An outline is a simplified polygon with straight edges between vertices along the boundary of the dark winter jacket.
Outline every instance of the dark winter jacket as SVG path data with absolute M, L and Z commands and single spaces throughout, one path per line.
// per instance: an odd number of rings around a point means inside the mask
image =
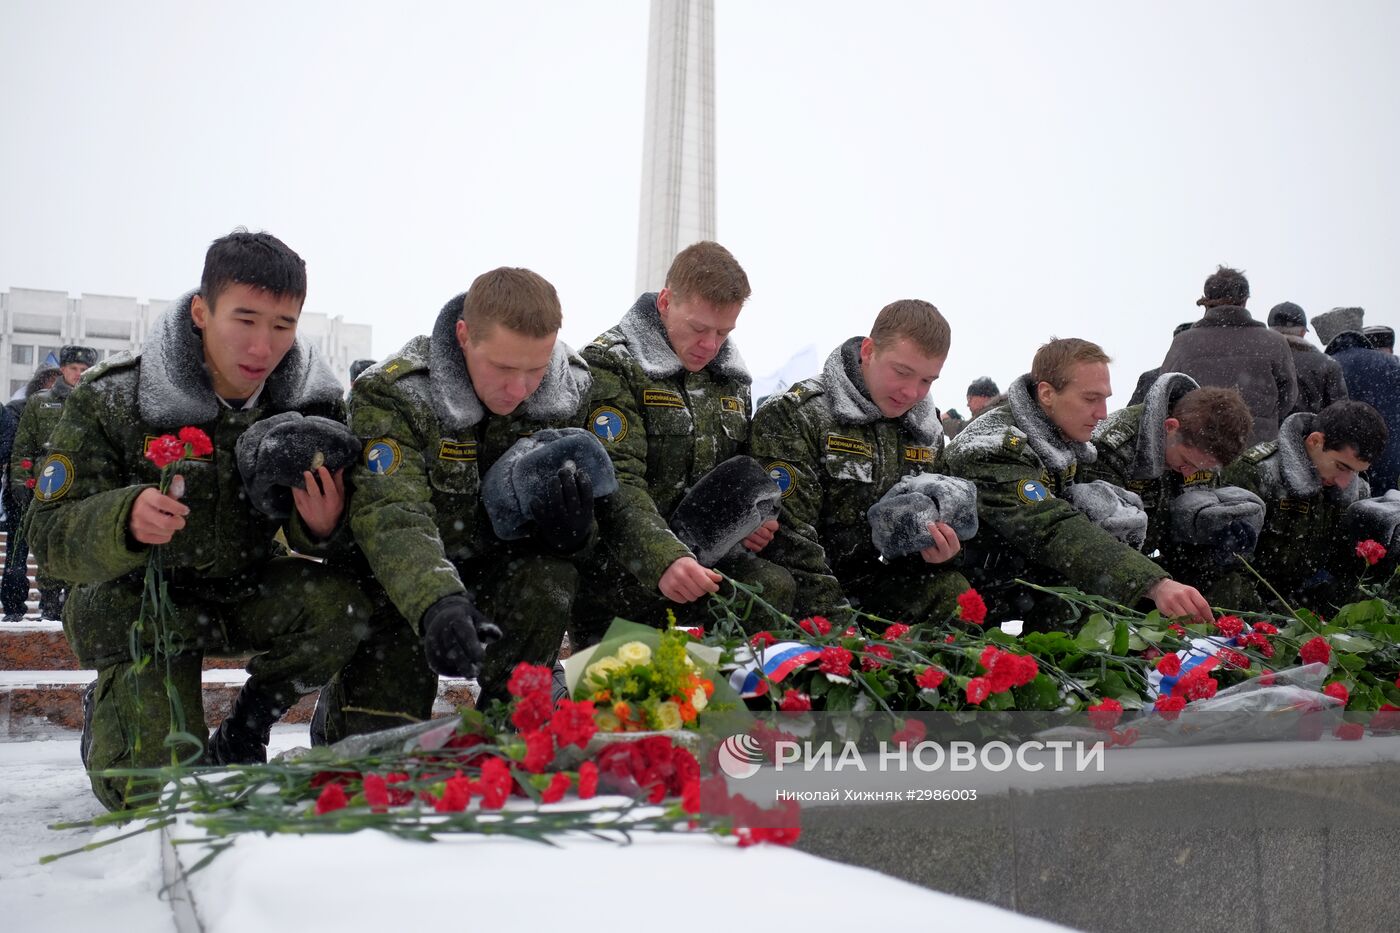
M 1380 495 L 1397 486 L 1397 477 L 1400 473 L 1400 358 L 1372 349 L 1364 336 L 1355 332 L 1345 332 L 1332 340 L 1326 351 L 1341 366 L 1350 398 L 1370 404 L 1381 414 L 1388 431 L 1388 439 L 1382 454 L 1371 466 L 1368 474 L 1374 495 Z
M 1298 389 L 1293 355 L 1285 338 L 1253 319 L 1244 307 L 1222 306 L 1209 309 L 1193 327 L 1177 335 L 1162 364 L 1162 372 L 1184 372 L 1203 386 L 1232 387 L 1240 391 L 1254 417 L 1253 444 L 1277 438 L 1281 420 L 1293 409 Z
M 1348 398 L 1348 392 L 1341 368 L 1336 361 L 1303 338 L 1284 335 L 1293 353 L 1298 385 L 1298 396 L 1292 411 L 1317 413 L 1334 402 Z

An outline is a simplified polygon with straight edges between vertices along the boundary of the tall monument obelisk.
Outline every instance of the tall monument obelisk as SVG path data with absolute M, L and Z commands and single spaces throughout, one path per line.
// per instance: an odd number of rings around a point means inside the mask
M 715 238 L 714 37 L 714 0 L 651 0 L 637 276 L 637 293 L 660 289 L 674 254 L 692 242 Z

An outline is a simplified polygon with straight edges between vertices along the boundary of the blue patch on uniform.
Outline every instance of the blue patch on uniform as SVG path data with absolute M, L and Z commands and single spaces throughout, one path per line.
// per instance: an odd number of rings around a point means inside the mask
M 1049 494 L 1045 487 L 1040 482 L 1033 480 L 1023 480 L 1018 487 L 1018 496 L 1026 503 L 1037 503 L 1049 499 Z
M 71 463 L 65 456 L 56 454 L 51 456 L 42 464 L 35 487 L 36 497 L 41 501 L 52 501 L 64 495 L 72 485 L 74 471 Z
M 769 465 L 768 474 L 778 488 L 783 498 L 787 497 L 794 487 L 794 478 L 791 466 L 783 462 L 774 462 Z
M 626 434 L 628 429 L 626 417 L 614 407 L 604 406 L 595 410 L 590 417 L 590 426 L 595 435 L 607 443 L 614 443 L 621 440 Z
M 370 442 L 367 446 L 364 454 L 366 466 L 370 473 L 377 475 L 389 475 L 396 471 L 400 463 L 401 455 L 397 443 L 387 437 Z

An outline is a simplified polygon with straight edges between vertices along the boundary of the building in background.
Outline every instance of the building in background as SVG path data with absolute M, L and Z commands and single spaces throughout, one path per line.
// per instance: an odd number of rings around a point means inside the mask
M 659 289 L 675 253 L 694 242 L 716 238 L 714 0 L 651 0 L 637 276 L 637 293 Z
M 139 350 L 154 320 L 170 306 L 171 301 L 154 299 L 143 303 L 134 298 L 86 294 L 72 299 L 63 291 L 14 288 L 0 294 L 0 387 L 4 387 L 6 400 L 26 384 L 36 369 L 51 353 L 56 360 L 61 345 L 74 344 L 96 347 L 100 360 L 125 350 Z M 298 329 L 300 338 L 319 349 L 342 384 L 348 385 L 348 367 L 353 360 L 371 356 L 371 326 L 344 322 L 343 317 L 303 311 Z

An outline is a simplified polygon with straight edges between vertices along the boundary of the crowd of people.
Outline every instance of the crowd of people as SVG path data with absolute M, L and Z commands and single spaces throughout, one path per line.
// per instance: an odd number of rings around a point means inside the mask
M 859 625 L 861 613 L 908 623 L 955 618 L 959 597 L 974 587 L 988 605 L 988 620 L 1023 619 L 1033 628 L 1058 625 L 1065 610 L 1019 580 L 1074 587 L 1175 618 L 1212 619 L 1212 607 L 1265 608 L 1281 598 L 1322 609 L 1349 598 L 1359 576 L 1348 546 L 1360 534 L 1390 543 L 1400 522 L 1394 453 L 1400 374 L 1388 330 L 1364 329 L 1360 309 L 1340 309 L 1313 320 L 1326 354 L 1303 341 L 1307 320 L 1295 304 L 1275 307 L 1269 329 L 1249 317 L 1245 276 L 1223 267 L 1205 282 L 1203 318 L 1178 332 L 1160 370 L 1144 375 L 1135 403 L 1110 415 L 1109 355 L 1089 339 L 1050 339 L 1003 392 L 988 378 L 967 388 L 968 419 L 938 412 L 930 393 L 951 351 L 951 325 L 930 302 L 895 300 L 832 351 L 819 372 L 752 408 L 750 377 L 731 337 L 751 290 L 745 270 L 721 244 L 698 242 L 677 254 L 659 291 L 642 294 L 615 325 L 577 353 L 558 339 L 563 310 L 553 285 L 527 268 L 492 269 L 445 303 L 420 338 L 354 375 L 349 395 L 295 332 L 308 285 L 303 260 L 271 234 L 236 231 L 210 245 L 200 283 L 158 321 L 140 352 L 96 362 L 84 348 L 64 348 L 60 376 L 24 405 L 10 461 L 15 527 L 33 549 L 47 585 L 69 590 L 61 621 L 78 661 L 99 673 L 85 704 L 83 755 L 97 796 L 110 808 L 127 806 L 131 785 L 110 770 L 162 763 L 172 688 L 187 714 L 198 718 L 204 654 L 252 654 L 234 709 L 207 740 L 206 760 L 221 764 L 264 761 L 269 729 L 303 694 L 320 691 L 311 737 L 317 744 L 430 716 L 439 675 L 478 679 L 485 700 L 503 696 L 516 663 L 553 664 L 566 633 L 576 646 L 596 641 L 616 615 L 654 625 L 704 621 L 709 594 L 761 599 L 779 612 Z M 148 557 L 158 547 L 175 613 L 159 666 L 130 625 L 140 614 Z M 165 469 L 151 454 L 163 436 L 192 428 L 185 458 Z

